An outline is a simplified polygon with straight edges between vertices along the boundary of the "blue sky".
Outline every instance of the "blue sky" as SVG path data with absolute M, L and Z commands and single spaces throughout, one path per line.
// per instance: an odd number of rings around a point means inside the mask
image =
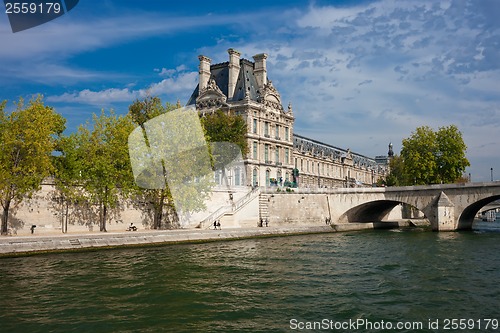
M 26 98 L 39 93 L 44 95 L 45 101 L 68 119 L 68 131 L 72 131 L 102 109 L 126 113 L 130 102 L 147 94 L 158 95 L 165 101 L 186 103 L 197 83 L 198 54 L 207 55 L 215 63 L 228 61 L 227 48 L 236 48 L 247 59 L 258 53 L 268 53 L 268 76 L 281 94 L 284 106 L 291 102 L 296 116 L 295 129 L 297 133 L 369 156 L 386 155 L 388 142 L 393 141 L 396 154 L 401 150 L 401 141 L 419 126 L 428 125 L 434 128 L 455 124 L 462 132 L 471 166 L 467 171 L 474 181 L 490 181 L 490 167 L 496 180 L 500 180 L 500 20 L 500 0 L 454 1 L 266 1 L 236 2 L 214 1 L 186 1 L 182 2 L 105 0 L 101 1 L 82 1 L 69 13 L 49 23 L 13 34 L 3 9 L 0 16 L 0 100 L 9 100 L 9 109 L 20 96 Z

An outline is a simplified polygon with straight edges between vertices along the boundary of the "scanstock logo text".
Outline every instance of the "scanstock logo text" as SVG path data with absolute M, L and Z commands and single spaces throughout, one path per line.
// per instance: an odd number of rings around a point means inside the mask
M 48 0 L 18 1 L 4 0 L 5 8 L 5 12 L 9 19 L 11 28 L 13 33 L 19 32 L 28 29 L 35 27 L 53 20 L 65 14 L 74 8 L 78 4 L 79 0 Z

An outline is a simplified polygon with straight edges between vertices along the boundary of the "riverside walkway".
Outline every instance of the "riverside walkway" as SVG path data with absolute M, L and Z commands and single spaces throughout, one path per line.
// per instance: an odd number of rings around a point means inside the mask
M 330 226 L 293 226 L 285 228 L 281 227 L 229 228 L 220 230 L 200 229 L 181 229 L 177 230 L 114 232 L 103 233 L 99 232 L 74 234 L 64 234 L 45 236 L 0 236 L 0 257 L 5 257 L 52 252 L 79 251 L 95 249 L 141 246 L 148 246 L 184 243 L 191 243 L 266 237 L 333 232 L 337 231 Z

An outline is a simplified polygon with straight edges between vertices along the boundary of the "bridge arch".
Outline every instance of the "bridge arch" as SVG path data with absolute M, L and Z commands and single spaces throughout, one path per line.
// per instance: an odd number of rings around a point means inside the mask
M 409 203 L 401 201 L 393 200 L 374 200 L 356 206 L 348 210 L 340 216 L 339 221 L 343 223 L 356 222 L 366 223 L 371 222 L 377 222 L 381 221 L 397 206 L 401 204 L 407 204 L 417 209 L 422 212 L 419 208 Z
M 465 208 L 460 215 L 458 219 L 458 229 L 470 229 L 472 225 L 474 219 L 478 212 L 485 206 L 490 203 L 500 199 L 500 195 L 493 195 L 476 201 L 470 205 Z

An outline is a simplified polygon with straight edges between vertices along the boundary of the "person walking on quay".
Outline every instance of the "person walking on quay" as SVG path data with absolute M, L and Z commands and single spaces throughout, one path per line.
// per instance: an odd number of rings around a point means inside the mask
M 218 229 L 217 228 L 217 220 L 215 220 L 214 223 L 214 230 Z
M 220 221 L 221 220 L 217 221 L 217 226 L 219 229 L 220 230 L 221 230 L 221 226 Z

